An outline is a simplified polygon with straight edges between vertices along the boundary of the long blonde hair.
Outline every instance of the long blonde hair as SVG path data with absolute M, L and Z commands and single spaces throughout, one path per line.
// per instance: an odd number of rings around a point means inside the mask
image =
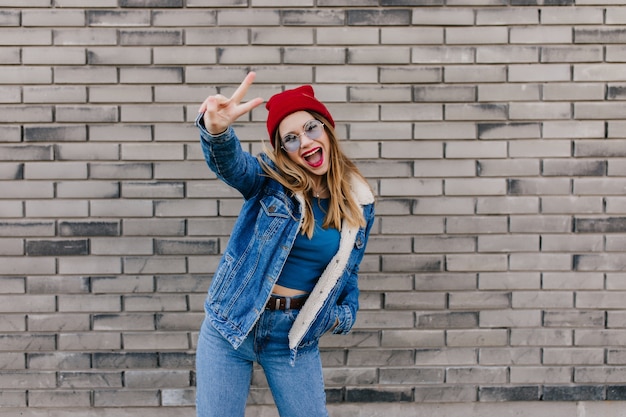
M 366 183 L 365 179 L 354 164 L 341 150 L 335 130 L 327 120 L 318 113 L 308 111 L 314 118 L 321 121 L 328 136 L 330 147 L 329 151 L 330 155 L 329 167 L 326 177 L 327 186 L 330 193 L 329 209 L 324 219 L 323 228 L 331 227 L 341 230 L 342 220 L 353 226 L 365 226 L 365 219 L 358 203 L 353 197 L 351 192 L 350 181 L 355 176 L 360 178 Z M 271 160 L 276 164 L 275 170 L 262 160 L 263 168 L 267 175 L 274 179 L 290 190 L 295 193 L 299 192 L 303 194 L 305 202 L 305 210 L 302 228 L 301 232 L 311 238 L 315 228 L 315 222 L 312 206 L 314 183 L 309 173 L 302 167 L 290 159 L 284 149 L 280 146 L 281 140 L 277 129 L 274 140 L 275 150 L 265 150 Z

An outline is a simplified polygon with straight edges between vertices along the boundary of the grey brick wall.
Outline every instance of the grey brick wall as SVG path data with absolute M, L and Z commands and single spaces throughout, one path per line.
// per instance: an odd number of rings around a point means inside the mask
M 210 93 L 230 94 L 250 69 L 259 74 L 250 94 L 267 98 L 283 88 L 310 82 L 334 115 L 346 148 L 370 181 L 378 196 L 377 219 L 361 270 L 362 308 L 356 327 L 350 336 L 326 336 L 321 343 L 332 416 L 414 415 L 474 417 L 520 415 L 549 416 L 625 416 L 611 401 L 626 399 L 626 122 L 626 3 L 612 0 L 461 0 L 297 0 L 0 0 L 0 414 L 10 416 L 193 416 L 194 352 L 207 288 L 242 201 L 238 195 L 215 178 L 205 166 L 192 122 L 201 101 Z M 257 153 L 266 139 L 264 107 L 258 107 L 236 124 L 245 148 Z M 276 416 L 262 372 L 256 369 L 249 416 Z

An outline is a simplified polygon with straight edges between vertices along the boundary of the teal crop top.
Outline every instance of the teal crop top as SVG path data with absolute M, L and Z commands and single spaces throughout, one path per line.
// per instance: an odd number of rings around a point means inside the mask
M 303 291 L 311 292 L 318 279 L 332 258 L 337 252 L 339 247 L 340 233 L 336 228 L 325 229 L 321 227 L 326 213 L 328 211 L 329 199 L 313 199 L 312 203 L 316 226 L 311 240 L 305 235 L 298 233 L 291 251 L 287 258 L 277 284 L 289 288 Z

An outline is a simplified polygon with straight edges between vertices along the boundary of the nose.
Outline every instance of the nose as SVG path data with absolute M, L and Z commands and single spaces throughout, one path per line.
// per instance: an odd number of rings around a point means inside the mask
M 305 133 L 306 132 L 302 132 L 300 135 L 300 146 L 301 148 L 306 147 L 306 145 L 310 142 L 314 142 L 314 140 L 308 137 Z

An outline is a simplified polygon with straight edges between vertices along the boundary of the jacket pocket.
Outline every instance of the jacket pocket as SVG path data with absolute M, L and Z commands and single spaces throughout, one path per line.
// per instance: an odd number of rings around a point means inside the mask
M 291 211 L 284 201 L 272 195 L 266 195 L 260 202 L 260 208 L 255 225 L 255 234 L 258 239 L 265 240 L 270 240 L 275 237 L 276 233 L 282 230 L 287 220 L 294 217 Z
M 211 285 L 208 293 L 210 298 L 215 301 L 220 301 L 223 297 L 228 288 L 229 282 L 233 278 L 228 278 L 234 275 L 229 273 L 232 270 L 234 258 L 229 254 L 225 253 L 222 258 L 216 272 L 213 277 Z

